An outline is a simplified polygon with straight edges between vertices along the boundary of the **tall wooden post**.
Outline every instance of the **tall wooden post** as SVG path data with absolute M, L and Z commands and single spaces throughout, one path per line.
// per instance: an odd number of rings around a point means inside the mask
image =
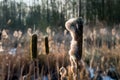
M 80 29 L 80 51 L 82 57 L 82 49 L 83 37 L 83 23 L 78 23 L 78 25 Z M 81 0 L 79 0 L 79 15 L 77 16 L 81 17 Z
M 82 50 L 83 38 L 83 23 L 81 23 L 82 21 L 79 23 L 78 24 L 78 25 L 80 29 L 79 28 L 80 32 L 80 44 L 79 42 L 80 46 L 80 55 L 82 58 Z M 79 15 L 77 16 L 81 17 L 82 16 L 81 13 L 81 0 L 79 0 Z M 79 70 L 77 68 L 77 78 L 80 78 L 78 77 L 79 73 L 78 75 Z M 77 60 L 77 64 L 78 66 L 78 62 Z
M 80 27 L 80 48 L 81 58 L 82 56 L 82 51 L 83 39 L 83 23 L 82 25 L 80 24 L 77 25 Z

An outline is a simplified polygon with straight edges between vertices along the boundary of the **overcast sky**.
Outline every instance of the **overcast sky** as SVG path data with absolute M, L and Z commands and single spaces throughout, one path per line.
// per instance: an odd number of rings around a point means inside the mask
M 15 0 L 17 2 L 21 2 L 20 1 L 24 2 L 28 5 L 32 5 L 34 0 Z M 4 1 L 2 0 L 0 0 L 0 1 Z M 15 1 L 13 0 L 11 0 L 11 1 Z M 35 1 L 36 1 L 37 0 L 35 0 Z M 39 0 L 39 1 L 40 1 L 41 0 Z
M 24 2 L 28 5 L 33 5 L 34 1 L 35 1 L 36 4 L 39 4 L 41 3 L 41 0 L 11 0 L 12 1 L 21 2 L 19 1 Z M 65 0 L 59 0 L 57 1 L 62 1 L 64 3 Z M 0 0 L 0 1 L 4 1 L 2 0 Z M 49 2 L 51 1 L 49 0 L 48 0 Z M 37 2 L 39 1 L 39 3 Z M 8 0 L 8 1 L 9 1 L 9 0 Z

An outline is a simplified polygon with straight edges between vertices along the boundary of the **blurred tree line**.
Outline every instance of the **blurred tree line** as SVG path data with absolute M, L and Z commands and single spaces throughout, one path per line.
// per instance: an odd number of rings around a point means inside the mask
M 67 19 L 74 17 L 82 16 L 84 18 L 85 22 L 85 23 L 92 24 L 96 24 L 98 20 L 99 21 L 110 25 L 116 24 L 119 24 L 120 20 L 120 0 L 29 0 L 29 1 L 30 2 L 26 3 L 22 0 L 19 0 L 19 2 L 15 0 L 4 0 L 0 1 L 0 28 L 17 29 L 21 29 L 23 30 L 29 27 L 33 27 L 34 25 L 37 29 L 38 28 L 45 30 L 46 27 L 51 26 L 52 26 L 52 28 L 60 27 L 64 27 L 64 24 Z M 32 1 L 32 5 L 29 4 Z
M 120 0 L 86 0 L 86 16 L 87 22 L 91 22 L 92 20 L 93 23 L 97 23 L 95 22 L 98 21 L 98 20 L 102 22 L 107 24 L 108 25 L 112 25 L 119 24 L 120 20 L 120 14 L 119 16 L 120 12 L 120 7 L 119 3 L 120 5 Z

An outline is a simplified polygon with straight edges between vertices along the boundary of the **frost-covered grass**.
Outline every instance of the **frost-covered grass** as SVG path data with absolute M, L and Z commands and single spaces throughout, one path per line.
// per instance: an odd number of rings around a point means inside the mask
M 42 80 L 43 76 L 44 78 L 46 77 L 50 80 L 60 80 L 61 76 L 60 72 L 60 68 L 63 67 L 67 70 L 66 74 L 67 75 L 63 76 L 69 80 L 73 80 L 72 76 L 72 72 L 70 66 L 71 65 L 69 59 L 68 50 L 69 52 L 69 42 L 68 44 L 64 43 L 65 41 L 61 41 L 63 42 L 59 43 L 55 40 L 57 39 L 56 36 L 53 40 L 53 38 L 49 38 L 49 49 L 50 51 L 48 55 L 45 54 L 44 38 L 40 36 L 40 41 L 38 41 L 38 57 L 35 61 L 37 62 L 38 66 L 34 66 L 34 61 L 31 60 L 30 61 L 30 57 L 29 44 L 24 44 L 26 45 L 17 47 L 17 51 L 16 55 L 14 55 L 8 54 L 8 50 L 5 51 L 0 53 L 0 80 L 24 80 L 23 78 L 27 77 L 27 80 L 30 80 L 30 78 L 34 78 L 34 75 L 36 75 L 38 80 Z M 120 44 L 117 44 L 115 50 L 113 47 L 110 51 L 104 44 L 101 48 L 97 48 L 93 46 L 90 46 L 89 50 L 87 52 L 85 45 L 83 48 L 82 59 L 83 61 L 78 68 L 79 68 L 78 71 L 79 80 L 90 80 L 90 74 L 88 70 L 88 69 L 92 64 L 92 68 L 95 69 L 94 76 L 96 77 L 98 73 L 97 74 L 97 69 L 100 70 L 102 75 L 104 75 L 104 72 L 107 72 L 110 68 L 114 69 L 115 73 L 114 73 L 111 75 L 118 74 L 116 75 L 120 76 Z M 69 41 L 68 39 L 67 42 Z M 62 39 L 64 40 L 64 38 Z

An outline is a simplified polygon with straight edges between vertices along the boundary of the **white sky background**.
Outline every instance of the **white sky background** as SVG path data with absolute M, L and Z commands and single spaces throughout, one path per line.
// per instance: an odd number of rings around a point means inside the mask
M 24 2 L 28 5 L 33 5 L 34 1 L 34 0 L 19 0 L 15 0 L 17 2 L 21 2 L 19 1 Z M 0 1 L 4 1 L 2 0 L 0 0 Z M 14 1 L 14 0 L 10 0 L 12 1 Z M 36 1 L 37 4 L 37 0 L 35 0 Z M 40 2 L 40 0 L 39 0 L 39 4 Z M 9 0 L 8 0 L 8 1 L 9 1 Z
M 17 2 L 21 2 L 19 1 L 24 2 L 28 5 L 33 5 L 34 3 L 34 1 L 35 1 L 35 4 L 39 4 L 41 3 L 41 0 L 21 0 L 15 0 Z M 64 3 L 65 1 L 66 0 L 59 0 L 61 1 Z M 2 0 L 0 0 L 0 1 L 4 1 Z M 14 0 L 10 0 L 12 1 L 14 1 Z M 58 0 L 56 0 L 58 1 L 60 1 Z M 37 2 L 39 1 L 39 3 Z M 8 0 L 8 1 L 9 1 L 9 0 Z

